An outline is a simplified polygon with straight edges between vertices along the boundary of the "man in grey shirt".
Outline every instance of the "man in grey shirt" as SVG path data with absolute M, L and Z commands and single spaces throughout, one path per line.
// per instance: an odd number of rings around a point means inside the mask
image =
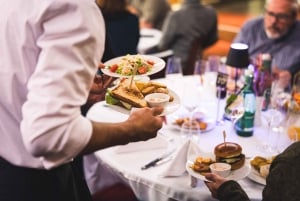
M 140 27 L 143 28 L 152 28 L 161 29 L 164 21 L 168 13 L 171 9 L 171 8 L 167 0 L 128 0 L 129 4 L 131 7 L 131 11 L 139 16 L 140 22 Z
M 300 22 L 297 18 L 298 8 L 297 0 L 267 0 L 266 3 L 265 13 L 263 17 L 259 17 L 251 20 L 245 23 L 240 32 L 235 39 L 234 42 L 241 42 L 249 45 L 249 55 L 254 62 L 258 55 L 262 53 L 270 53 L 273 58 L 273 67 L 278 67 L 279 77 L 287 81 L 300 69 Z
M 199 49 L 203 49 L 213 44 L 217 41 L 218 37 L 217 24 L 217 15 L 215 10 L 211 7 L 202 5 L 198 0 L 184 0 L 183 4 L 179 10 L 169 13 L 165 21 L 163 28 L 163 32 L 162 37 L 158 46 L 158 50 L 164 50 L 169 49 L 173 50 L 175 56 L 181 58 L 183 66 L 183 72 L 187 72 L 187 68 L 194 68 L 194 66 L 188 66 L 187 62 L 192 44 L 195 39 L 199 38 L 202 42 L 199 42 Z

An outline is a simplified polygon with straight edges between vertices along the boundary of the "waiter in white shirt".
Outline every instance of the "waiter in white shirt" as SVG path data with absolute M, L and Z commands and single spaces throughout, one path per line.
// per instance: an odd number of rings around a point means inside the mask
M 124 144 L 133 141 L 146 140 L 156 136 L 157 131 L 162 125 L 162 119 L 156 116 L 162 112 L 162 108 L 144 109 L 133 113 L 126 121 L 115 124 L 92 122 L 81 115 L 80 108 L 86 101 L 95 74 L 104 49 L 104 23 L 100 12 L 93 0 L 49 0 L 45 1 L 37 0 L 16 0 L 12 1 L 0 1 L 0 83 L 1 87 L 0 106 L 0 201 L 85 201 L 92 200 L 84 182 L 73 171 L 70 164 L 75 157 L 82 154 L 90 153 L 96 150 L 110 146 Z

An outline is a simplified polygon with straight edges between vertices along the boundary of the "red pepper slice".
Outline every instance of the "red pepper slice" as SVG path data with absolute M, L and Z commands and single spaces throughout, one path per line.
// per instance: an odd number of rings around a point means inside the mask
M 111 66 L 110 69 L 111 72 L 115 72 L 118 68 L 118 66 L 119 65 L 115 64 Z
M 154 65 L 154 62 L 150 60 L 147 60 L 147 63 L 151 65 Z
M 147 67 L 143 66 L 142 66 L 138 68 L 138 73 L 141 74 L 145 74 L 147 71 Z

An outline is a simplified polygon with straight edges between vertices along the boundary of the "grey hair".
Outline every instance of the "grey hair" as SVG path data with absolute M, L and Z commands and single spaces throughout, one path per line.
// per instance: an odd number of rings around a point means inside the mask
M 284 0 L 290 2 L 291 6 L 291 10 L 293 15 L 296 16 L 299 10 L 299 5 L 298 0 Z M 272 0 L 266 0 L 265 6 L 266 6 L 272 2 Z

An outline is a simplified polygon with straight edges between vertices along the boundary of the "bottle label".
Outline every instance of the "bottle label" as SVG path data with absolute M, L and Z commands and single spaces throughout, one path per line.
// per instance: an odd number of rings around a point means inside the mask
M 245 113 L 241 119 L 239 119 L 235 125 L 235 128 L 238 133 L 238 134 L 243 135 L 248 135 L 250 134 L 248 133 L 253 133 L 254 129 L 254 117 L 255 115 L 251 113 Z M 246 134 L 247 132 L 248 134 Z
M 254 94 L 252 93 L 248 93 L 250 94 L 245 94 L 244 101 L 244 107 L 246 112 L 255 113 L 256 107 L 256 98 Z

